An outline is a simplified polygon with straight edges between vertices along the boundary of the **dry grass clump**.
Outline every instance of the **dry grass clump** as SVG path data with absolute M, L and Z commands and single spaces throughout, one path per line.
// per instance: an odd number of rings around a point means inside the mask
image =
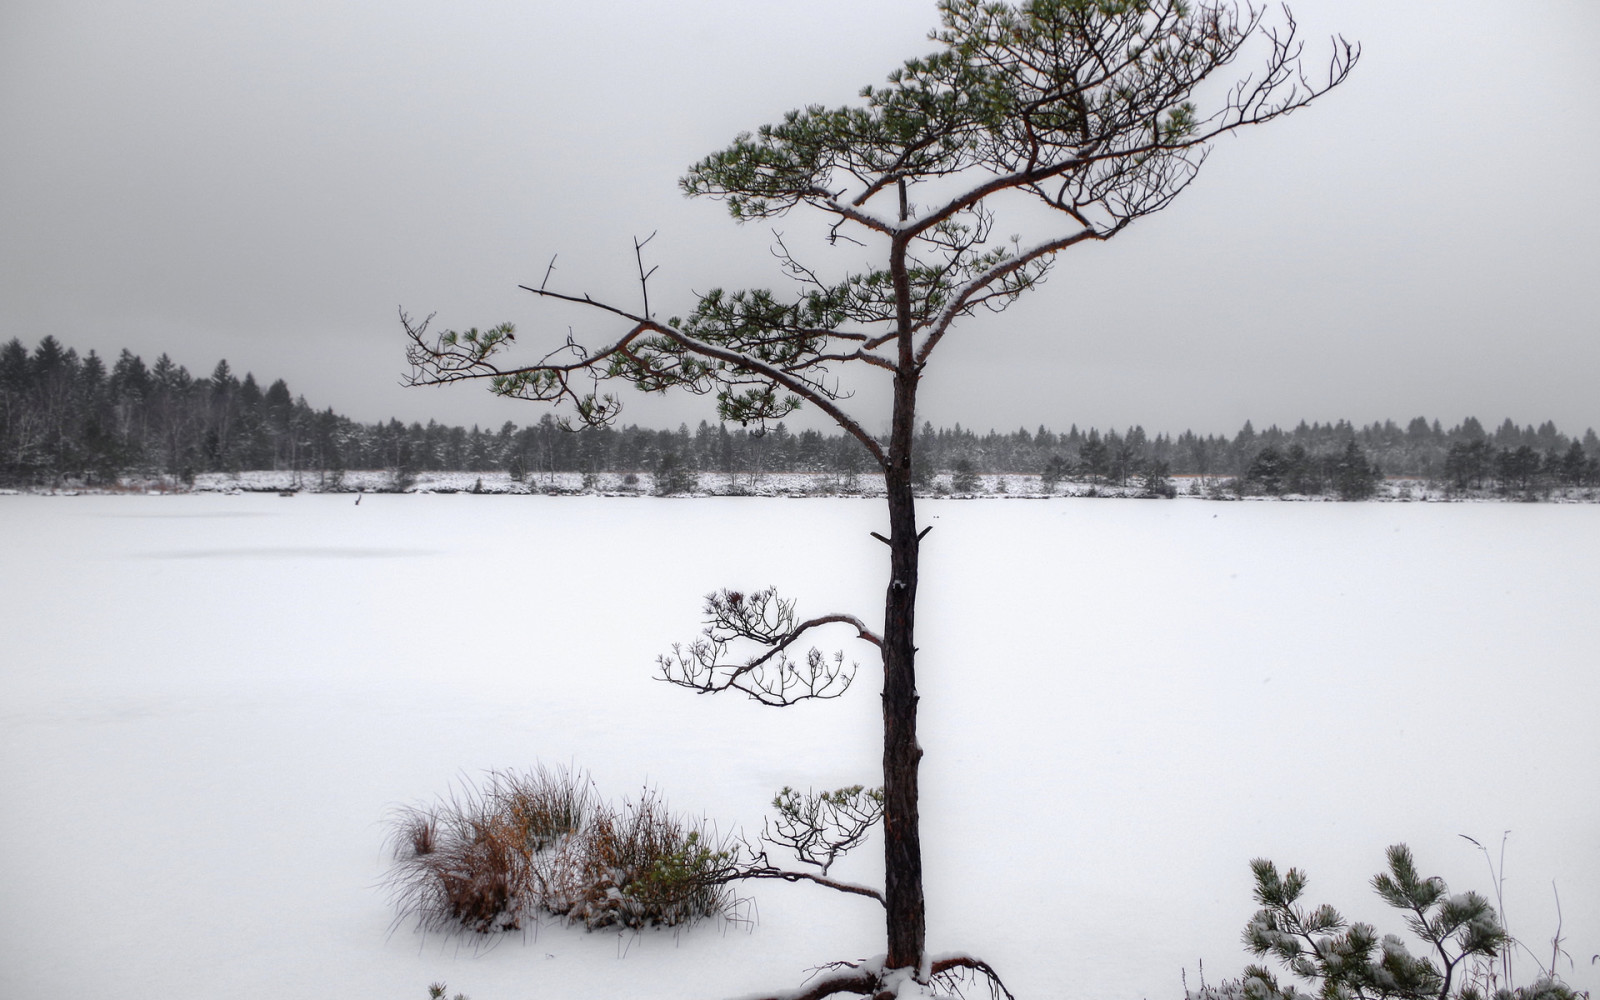
M 399 921 L 415 917 L 420 927 L 487 932 L 521 930 L 524 921 L 546 913 L 587 927 L 677 925 L 728 912 L 733 901 L 725 877 L 732 866 L 735 851 L 711 844 L 702 824 L 674 817 L 648 788 L 637 803 L 624 802 L 620 808 L 596 800 L 588 775 L 539 766 L 532 772 L 491 772 L 481 788 L 466 786 L 432 806 L 400 808 L 391 822 L 390 844 L 395 858 L 387 877 Z

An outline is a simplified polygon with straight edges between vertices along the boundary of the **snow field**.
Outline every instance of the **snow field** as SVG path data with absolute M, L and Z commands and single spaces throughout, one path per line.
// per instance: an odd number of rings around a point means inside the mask
M 877 676 L 869 646 L 840 637 L 863 671 L 844 699 L 774 711 L 728 695 L 705 698 L 652 680 L 654 654 L 696 634 L 700 596 L 716 587 L 777 585 L 805 613 L 844 610 L 879 619 L 884 575 L 881 501 L 408 495 L 255 496 L 0 497 L 0 938 L 0 987 L 28 997 L 421 996 L 436 979 L 477 999 L 724 995 L 797 985 L 810 965 L 882 951 L 877 905 L 810 886 L 751 887 L 754 923 L 622 936 L 552 926 L 489 943 L 393 930 L 381 890 L 385 812 L 496 768 L 572 762 L 615 799 L 652 782 L 676 809 L 756 829 L 775 789 L 877 781 Z M 1176 998 L 1203 958 L 1210 981 L 1238 973 L 1255 855 L 1309 871 L 1312 897 L 1390 931 L 1402 926 L 1365 887 L 1388 843 L 1403 840 L 1455 889 L 1491 889 L 1483 861 L 1458 833 L 1494 842 L 1509 828 L 1507 912 L 1512 929 L 1537 949 L 1556 925 L 1549 880 L 1558 881 L 1575 986 L 1594 988 L 1600 940 L 1599 670 L 1600 514 L 1591 505 L 1215 504 L 1101 500 L 1018 504 L 927 501 L 919 629 L 924 831 L 932 949 L 965 949 L 992 961 L 1019 997 Z M 834 871 L 847 880 L 881 879 L 877 839 Z

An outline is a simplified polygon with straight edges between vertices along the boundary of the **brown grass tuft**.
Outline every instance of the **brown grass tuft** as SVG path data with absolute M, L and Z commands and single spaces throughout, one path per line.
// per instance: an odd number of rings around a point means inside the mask
M 648 788 L 637 803 L 626 802 L 619 808 L 595 800 L 586 774 L 540 766 L 532 772 L 491 771 L 482 787 L 464 786 L 436 805 L 401 808 L 392 816 L 389 842 L 395 859 L 386 878 L 399 922 L 414 917 L 421 928 L 468 929 L 481 933 L 522 929 L 523 921 L 547 913 L 587 927 L 677 925 L 728 912 L 734 901 L 722 879 L 734 859 L 734 851 L 711 843 L 703 825 L 674 817 Z

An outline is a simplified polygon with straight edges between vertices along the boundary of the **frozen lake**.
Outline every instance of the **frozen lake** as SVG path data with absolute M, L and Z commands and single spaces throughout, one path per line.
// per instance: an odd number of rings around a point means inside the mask
M 881 501 L 403 496 L 242 496 L 0 498 L 0 985 L 9 996 L 47 998 L 423 997 L 436 979 L 477 999 L 717 996 L 798 985 L 811 965 L 883 951 L 877 905 L 812 887 L 760 884 L 751 891 L 756 924 L 621 936 L 549 926 L 493 946 L 395 929 L 381 890 L 385 813 L 489 769 L 573 762 L 615 798 L 655 784 L 677 810 L 757 828 L 777 787 L 877 783 L 877 677 L 869 649 L 858 644 L 863 677 L 845 699 L 775 711 L 732 696 L 702 697 L 652 680 L 655 654 L 697 632 L 700 597 L 713 588 L 776 585 L 806 613 L 845 609 L 877 622 L 886 567 Z M 1250 503 L 990 500 L 926 502 L 919 669 L 930 947 L 985 956 L 1020 998 L 1178 1000 L 1183 968 L 1216 981 L 1246 964 L 1238 933 L 1253 910 L 1247 861 L 1259 855 L 1309 870 L 1312 896 L 1389 931 L 1403 925 L 1364 885 L 1397 840 L 1456 889 L 1490 890 L 1483 859 L 1457 834 L 1508 841 L 1506 907 L 1511 929 L 1547 957 L 1558 884 L 1575 987 L 1600 985 L 1600 646 L 1600 505 Z M 877 881 L 876 838 L 842 876 Z

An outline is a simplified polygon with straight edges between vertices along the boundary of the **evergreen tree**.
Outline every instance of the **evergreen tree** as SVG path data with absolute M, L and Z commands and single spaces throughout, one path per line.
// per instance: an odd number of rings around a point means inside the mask
M 1541 457 L 1535 449 L 1528 445 L 1523 444 L 1509 449 L 1500 450 L 1495 457 L 1495 474 L 1503 489 L 1526 492 L 1532 489 L 1542 466 Z
M 1071 474 L 1071 465 L 1060 455 L 1052 455 L 1046 462 L 1041 475 L 1041 486 L 1046 493 L 1054 492 L 1061 481 Z
M 1257 452 L 1243 475 L 1241 485 L 1242 491 L 1277 496 L 1285 492 L 1285 479 L 1288 470 L 1283 455 L 1275 447 L 1268 445 Z
M 514 341 L 510 324 L 427 337 L 425 327 L 405 322 L 414 384 L 483 379 L 500 395 L 567 404 L 575 418 L 592 425 L 613 422 L 620 404 L 596 383 L 621 378 L 646 391 L 715 393 L 719 418 L 744 424 L 779 421 L 804 403 L 822 412 L 860 444 L 884 474 L 890 562 L 881 635 L 847 614 L 799 623 L 790 612 L 767 617 L 773 603 L 730 590 L 709 600 L 706 639 L 663 661 L 666 678 L 700 690 L 738 689 L 769 704 L 836 695 L 849 676 L 814 660 L 802 671 L 776 655 L 820 621 L 852 625 L 882 656 L 884 892 L 887 955 L 881 965 L 836 972 L 811 985 L 808 997 L 885 992 L 965 968 L 993 976 L 981 960 L 926 957 L 920 826 L 914 624 L 921 540 L 914 495 L 918 388 L 934 350 L 974 310 L 1003 308 L 1040 283 L 1056 254 L 1080 243 L 1105 240 L 1171 203 L 1197 175 L 1207 141 L 1299 108 L 1346 77 L 1358 51 L 1340 40 L 1326 81 L 1313 85 L 1300 65 L 1292 20 L 1264 33 L 1260 13 L 1225 2 L 1192 4 L 1171 0 L 1031 0 L 1019 7 L 976 0 L 941 0 L 940 51 L 895 70 L 885 87 L 864 89 L 862 106 L 797 110 L 699 162 L 681 182 L 686 194 L 721 199 L 739 221 L 769 221 L 799 208 L 821 214 L 831 236 L 873 242 L 873 263 L 860 271 L 825 276 L 779 239 L 774 253 L 800 290 L 791 296 L 764 289 L 705 292 L 687 317 L 664 319 L 650 310 L 643 244 L 636 244 L 642 291 L 637 309 L 540 286 L 523 286 L 538 296 L 597 309 L 621 326 L 592 348 L 567 338 L 569 356 L 508 368 L 491 360 Z M 874 438 L 846 409 L 834 370 L 843 365 L 889 381 L 893 399 L 887 439 Z M 1031 200 L 1051 227 L 1035 239 L 989 246 L 1001 194 Z M 1261 36 L 1265 65 L 1232 89 L 1210 79 Z M 742 667 L 718 661 L 725 637 L 753 636 L 772 651 Z
M 1330 478 L 1337 496 L 1342 500 L 1360 500 L 1368 498 L 1374 493 L 1381 474 L 1377 467 L 1371 464 L 1355 440 L 1351 438 L 1346 444 L 1344 451 L 1333 463 Z
M 1247 967 L 1236 995 L 1254 1000 L 1340 1000 L 1578 1000 L 1588 995 L 1571 989 L 1555 975 L 1554 964 L 1529 986 L 1515 988 L 1509 980 L 1511 965 L 1504 953 L 1517 944 L 1488 900 L 1476 892 L 1452 893 L 1442 877 L 1422 877 L 1406 844 L 1395 844 L 1386 851 L 1388 870 L 1371 879 L 1371 886 L 1384 902 L 1404 915 L 1405 926 L 1424 946 L 1416 955 L 1398 934 L 1379 935 L 1371 924 L 1347 921 L 1332 905 L 1308 906 L 1300 901 L 1309 880 L 1297 868 L 1280 875 L 1274 863 L 1264 859 L 1252 860 L 1256 900 L 1262 907 L 1245 927 L 1244 940 L 1253 955 L 1276 959 L 1295 977 L 1317 987 L 1312 995 L 1280 982 L 1266 967 Z M 1484 985 L 1498 987 L 1486 995 Z
M 1320 464 L 1301 443 L 1290 444 L 1283 457 L 1282 484 L 1285 493 L 1303 495 L 1317 495 L 1325 492 L 1325 480 Z
M 1090 432 L 1079 449 L 1079 466 L 1088 474 L 1092 481 L 1103 481 L 1110 470 L 1110 452 L 1097 430 L 1091 428 Z
M 681 495 L 693 493 L 698 489 L 698 478 L 682 459 L 675 450 L 668 450 L 661 455 L 654 472 L 654 492 L 660 496 Z
M 978 492 L 980 488 L 980 481 L 972 462 L 965 457 L 956 462 L 953 472 L 951 490 L 958 494 L 970 494 Z
M 1493 468 L 1495 450 L 1482 435 L 1455 442 L 1449 446 L 1444 465 L 1446 476 L 1455 489 L 1481 488 Z
M 1558 476 L 1561 482 L 1570 486 L 1580 486 L 1585 482 L 1588 461 L 1581 443 L 1574 439 L 1560 460 Z
M 1149 498 L 1174 498 L 1177 492 L 1169 477 L 1169 468 L 1164 460 L 1152 460 L 1141 474 L 1140 495 Z

